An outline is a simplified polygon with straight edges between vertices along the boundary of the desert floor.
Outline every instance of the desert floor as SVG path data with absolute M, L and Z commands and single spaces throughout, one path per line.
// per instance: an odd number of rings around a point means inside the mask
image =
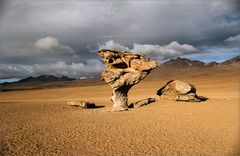
M 105 156 L 110 155 L 152 155 L 156 156 L 193 155 L 225 156 L 240 155 L 239 140 L 239 115 L 240 109 L 239 104 L 240 86 L 239 71 L 235 70 L 230 71 L 226 70 L 218 72 L 208 71 L 195 75 L 190 72 L 173 76 L 163 77 L 159 77 L 154 73 L 130 90 L 129 97 L 129 102 L 134 102 L 145 98 L 152 97 L 158 98 L 155 92 L 170 79 L 179 79 L 196 85 L 198 95 L 207 96 L 209 100 L 199 103 L 176 102 L 176 101 L 158 99 L 158 101 L 143 107 L 133 109 L 123 112 L 107 112 L 111 107 L 111 89 L 107 84 L 78 87 L 69 87 L 45 89 L 3 92 L 0 94 L 1 126 L 1 151 L 0 155 L 52 155 L 101 155 Z M 82 109 L 78 107 L 68 106 L 66 101 L 83 100 L 94 102 L 99 106 L 104 106 L 94 109 Z

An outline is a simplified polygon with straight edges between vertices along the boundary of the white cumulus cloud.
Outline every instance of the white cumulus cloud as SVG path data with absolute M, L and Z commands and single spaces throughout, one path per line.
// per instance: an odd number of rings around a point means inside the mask
M 73 49 L 72 50 L 69 46 L 61 44 L 62 43 L 59 43 L 58 39 L 53 37 L 44 37 L 46 38 L 41 38 L 37 40 L 34 44 L 34 48 L 39 52 L 50 53 L 69 54 L 73 54 L 75 53 Z
M 145 44 L 141 44 L 135 43 L 133 44 L 133 48 L 131 49 L 119 43 L 112 41 L 114 40 L 110 40 L 106 42 L 105 43 L 105 44 L 99 46 L 99 49 L 106 49 L 123 50 L 127 50 L 132 52 L 148 54 L 158 56 L 164 58 L 162 59 L 167 58 L 180 56 L 184 54 L 191 53 L 198 50 L 193 46 L 188 44 L 181 44 L 176 41 L 173 41 L 167 45 L 162 45 L 164 46 L 159 45 Z
M 103 49 L 118 50 L 125 50 L 129 51 L 129 48 L 124 46 L 119 43 L 118 43 L 113 40 L 108 40 L 110 41 L 106 41 L 103 45 L 99 45 L 99 50 Z
M 91 59 L 86 61 L 86 64 L 82 63 L 77 63 L 67 64 L 64 62 L 59 61 L 59 62 L 48 64 L 37 64 L 33 65 L 33 71 L 32 75 L 36 76 L 41 75 L 47 75 L 62 76 L 66 76 L 75 78 L 79 78 L 83 76 L 91 76 L 97 73 L 100 73 L 104 68 L 104 64 L 99 61 L 100 60 Z
M 158 56 L 167 57 L 173 56 L 171 57 L 179 56 L 183 54 L 193 52 L 197 50 L 196 48 L 191 45 L 187 44 L 181 44 L 176 41 L 174 41 L 170 43 L 170 44 L 162 46 L 158 45 L 144 44 L 140 44 L 134 43 L 132 51 L 137 52 L 149 54 L 154 54 Z
M 68 64 L 62 61 L 60 61 L 53 63 L 40 64 L 28 65 L 29 66 L 23 65 L 16 65 L 0 64 L 0 79 L 17 78 L 24 78 L 30 76 L 51 75 L 60 77 L 62 76 L 66 76 L 74 78 L 77 78 L 94 76 L 99 73 L 104 69 L 105 65 L 100 61 L 96 59 L 90 59 L 83 63 L 74 63 Z
M 232 36 L 224 40 L 224 41 L 229 42 L 240 42 L 240 34 L 239 34 L 235 36 Z
M 11 65 L 1 64 L 0 67 L 0 79 L 16 78 L 23 78 L 29 75 L 29 71 L 25 66 L 17 65 Z

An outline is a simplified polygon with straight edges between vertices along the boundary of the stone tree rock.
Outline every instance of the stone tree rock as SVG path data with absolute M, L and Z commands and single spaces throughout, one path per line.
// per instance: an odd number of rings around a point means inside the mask
M 184 101 L 199 102 L 207 100 L 207 98 L 202 96 L 197 96 L 196 92 L 196 88 L 194 85 L 178 80 L 171 80 L 164 86 L 157 91 L 157 96 L 158 94 L 161 98 L 168 99 L 173 99 L 177 101 Z
M 149 74 L 151 70 L 157 67 L 157 62 L 154 60 L 150 60 L 143 55 L 131 53 L 126 51 L 119 51 L 103 49 L 99 51 L 99 56 L 102 57 L 102 58 L 106 65 L 106 69 L 103 71 L 101 76 L 102 80 L 104 80 L 111 86 L 113 90 L 112 97 L 113 107 L 113 111 L 120 111 L 127 110 L 128 108 L 128 92 L 132 86 L 133 86 L 138 83 L 142 80 Z

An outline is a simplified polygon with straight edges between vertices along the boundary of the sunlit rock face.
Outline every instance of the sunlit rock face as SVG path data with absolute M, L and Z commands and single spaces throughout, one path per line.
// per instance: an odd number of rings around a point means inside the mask
M 167 84 L 159 89 L 157 92 L 157 96 L 158 95 L 163 99 L 172 99 L 177 101 L 194 102 L 198 102 L 205 101 L 209 98 L 202 96 L 198 96 L 196 93 L 196 87 L 193 85 L 186 82 L 185 82 L 178 80 L 172 80 L 168 82 L 167 83 Z
M 106 65 L 106 69 L 103 71 L 101 76 L 102 80 L 104 80 L 112 87 L 113 91 L 112 95 L 113 107 L 113 111 L 120 111 L 127 110 L 128 108 L 128 92 L 131 87 L 138 83 L 142 80 L 149 74 L 151 70 L 157 67 L 157 63 L 155 60 L 151 60 L 147 58 L 143 55 L 133 53 L 125 51 L 119 51 L 103 49 L 98 52 L 100 57 L 102 57 L 102 58 Z

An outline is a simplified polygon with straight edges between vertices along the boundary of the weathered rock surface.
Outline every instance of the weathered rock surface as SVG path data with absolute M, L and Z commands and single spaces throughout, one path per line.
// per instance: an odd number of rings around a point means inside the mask
M 161 98 L 168 99 L 173 99 L 177 101 L 184 101 L 199 102 L 207 100 L 207 97 L 197 96 L 196 91 L 196 89 L 194 85 L 178 80 L 171 80 L 164 86 L 157 91 L 157 96 L 158 94 Z
M 130 88 L 134 85 L 138 83 L 142 80 L 149 74 L 151 70 L 157 67 L 157 62 L 153 60 L 150 60 L 143 55 L 131 53 L 126 51 L 120 51 L 108 50 L 104 49 L 99 51 L 99 56 L 102 57 L 102 58 L 106 65 L 106 69 L 103 71 L 101 76 L 102 80 L 104 80 L 112 87 L 113 91 L 112 95 L 113 107 L 113 111 L 120 111 L 127 110 L 128 108 L 128 95 L 127 95 Z
M 148 98 L 141 100 L 134 103 L 129 104 L 129 108 L 136 108 L 144 106 L 156 101 L 156 99 L 154 98 Z
M 94 108 L 97 106 L 93 103 L 88 102 L 84 101 L 71 101 L 67 102 L 69 104 L 67 105 L 79 107 L 87 109 L 88 108 Z

